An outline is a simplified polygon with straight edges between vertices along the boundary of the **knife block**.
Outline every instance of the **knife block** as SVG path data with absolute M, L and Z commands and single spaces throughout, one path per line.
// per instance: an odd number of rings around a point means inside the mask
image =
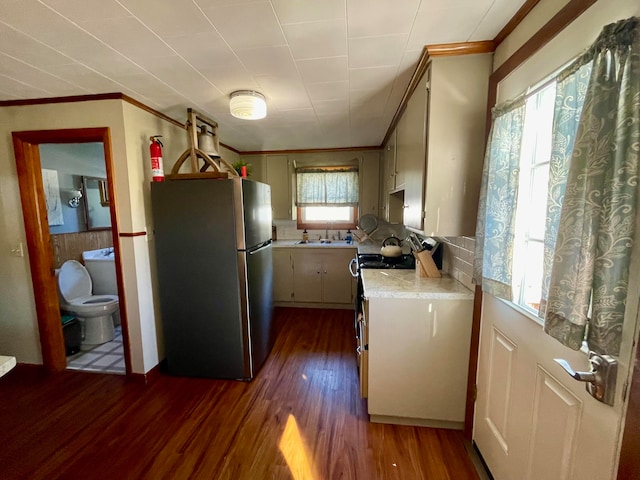
M 424 250 L 419 252 L 414 252 L 414 256 L 416 259 L 416 273 L 419 277 L 436 278 L 440 278 L 441 274 L 436 265 L 429 251 Z

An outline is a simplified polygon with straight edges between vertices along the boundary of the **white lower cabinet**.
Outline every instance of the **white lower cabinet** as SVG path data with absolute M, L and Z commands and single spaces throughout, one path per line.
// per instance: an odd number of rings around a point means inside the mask
M 372 422 L 404 424 L 463 429 L 464 421 L 473 300 L 451 299 L 369 298 L 366 321 L 368 346 L 366 359 L 368 363 L 367 382 L 368 410 Z
M 348 269 L 349 262 L 356 254 L 356 248 L 348 248 L 322 247 L 316 248 L 301 247 L 297 248 L 274 248 L 274 301 L 278 303 L 291 302 L 291 303 L 353 306 L 355 290 L 354 280 Z
M 285 302 L 293 302 L 293 262 L 290 249 L 273 248 L 273 267 L 274 275 L 273 290 L 274 302 L 278 303 Z

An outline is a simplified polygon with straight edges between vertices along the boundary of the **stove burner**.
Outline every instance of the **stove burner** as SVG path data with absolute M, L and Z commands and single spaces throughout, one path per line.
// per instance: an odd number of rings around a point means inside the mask
M 415 259 L 413 255 L 407 254 L 396 257 L 385 257 L 380 254 L 358 254 L 358 266 L 362 269 L 415 269 Z

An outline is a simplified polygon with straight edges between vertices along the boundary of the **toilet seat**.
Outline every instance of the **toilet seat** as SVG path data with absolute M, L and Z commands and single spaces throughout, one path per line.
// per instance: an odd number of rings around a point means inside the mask
M 91 296 L 92 292 L 92 280 L 84 266 L 75 260 L 68 260 L 61 266 L 58 278 L 58 283 L 61 295 L 66 302 L 70 303 L 79 298 Z
M 92 295 L 92 281 L 90 275 L 83 265 L 74 260 L 68 260 L 62 265 L 58 273 L 58 288 L 60 296 L 60 306 L 62 311 L 68 312 L 76 316 L 81 324 L 83 345 L 96 345 L 111 341 L 114 337 L 114 325 L 112 316 L 119 308 L 118 295 Z
M 90 276 L 84 266 L 75 260 L 70 260 L 65 262 L 61 267 L 58 276 L 58 284 L 60 293 L 64 304 L 62 307 L 70 307 L 78 314 L 86 313 L 88 311 L 93 311 L 98 314 L 98 312 L 111 310 L 110 314 L 117 309 L 118 301 L 118 295 L 92 295 L 92 281 Z

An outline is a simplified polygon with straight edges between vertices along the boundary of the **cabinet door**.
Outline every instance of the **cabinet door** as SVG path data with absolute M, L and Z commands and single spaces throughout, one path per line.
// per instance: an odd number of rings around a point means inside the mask
M 272 211 L 274 220 L 292 219 L 291 173 L 289 167 L 289 160 L 287 155 L 268 155 L 266 158 L 266 177 L 267 183 L 271 186 L 272 196 Z
M 486 106 L 489 77 L 491 73 L 491 54 L 436 57 L 432 61 L 431 91 L 435 93 L 430 98 L 427 177 L 425 197 L 425 210 L 424 235 L 451 236 L 475 235 L 477 210 L 484 154 Z
M 326 303 L 349 304 L 353 304 L 353 295 L 352 290 L 353 278 L 349 271 L 348 266 L 355 253 L 350 250 L 335 250 L 322 255 L 322 273 L 323 277 L 322 282 L 322 301 Z
M 293 266 L 290 249 L 273 248 L 273 255 L 274 287 L 274 302 L 293 302 Z
M 376 151 L 374 152 L 366 152 L 362 157 L 360 163 L 359 182 L 360 180 L 359 211 L 360 215 L 371 214 L 378 215 L 379 197 L 380 161 L 380 152 Z
M 397 154 L 396 151 L 397 150 L 396 143 L 397 130 L 395 128 L 391 135 L 384 153 L 386 175 L 385 182 L 388 193 L 396 189 Z
M 295 302 L 321 302 L 322 298 L 322 274 L 323 270 L 322 261 L 322 256 L 311 249 L 301 249 L 293 251 L 294 279 L 294 296 Z
M 382 299 L 374 298 L 370 300 L 368 321 L 369 367 L 368 409 L 371 416 L 391 416 L 442 421 L 453 427 L 461 427 L 464 420 L 473 301 L 453 299 Z
M 411 136 L 411 132 L 412 128 L 407 115 L 406 109 L 398 122 L 396 133 L 396 141 L 395 166 L 392 191 L 404 189 L 405 185 L 406 171 L 409 160 L 413 140 Z
M 410 98 L 404 114 L 407 121 L 404 134 L 408 136 L 406 154 L 407 158 L 404 166 L 405 170 L 405 185 L 403 222 L 406 226 L 421 230 L 423 225 L 423 192 L 426 157 L 426 136 L 427 102 L 428 98 L 427 91 L 427 81 L 430 73 L 428 69 Z

